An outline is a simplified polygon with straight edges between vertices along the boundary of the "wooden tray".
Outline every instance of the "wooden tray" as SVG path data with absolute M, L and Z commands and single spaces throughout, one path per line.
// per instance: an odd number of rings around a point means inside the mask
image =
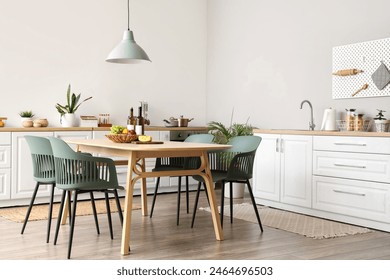
M 137 141 L 133 141 L 130 143 L 137 144 L 162 144 L 165 142 L 159 141 L 153 141 L 147 142 Z

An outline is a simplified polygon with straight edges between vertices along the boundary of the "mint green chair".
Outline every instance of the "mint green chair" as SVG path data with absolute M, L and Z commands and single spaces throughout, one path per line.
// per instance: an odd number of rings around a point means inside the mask
M 56 188 L 63 190 L 59 212 L 59 216 L 56 229 L 54 244 L 56 245 L 61 221 L 60 216 L 63 210 L 66 193 L 70 196 L 73 191 L 73 205 L 71 213 L 71 218 L 68 251 L 68 259 L 70 258 L 73 239 L 74 228 L 75 224 L 78 195 L 84 193 L 103 192 L 105 196 L 108 220 L 110 228 L 111 239 L 113 239 L 112 225 L 109 201 L 108 193 L 113 193 L 115 198 L 121 223 L 123 223 L 123 218 L 117 191 L 119 189 L 124 189 L 118 183 L 116 169 L 113 160 L 109 158 L 97 157 L 87 154 L 76 152 L 63 140 L 53 137 L 49 137 L 53 152 L 54 158 L 55 168 Z
M 186 168 L 186 169 L 193 168 L 197 168 L 197 165 L 200 163 L 199 158 L 189 158 L 178 157 L 174 158 L 157 158 L 155 168 L 151 171 L 161 171 L 176 170 Z M 187 137 L 183 142 L 204 143 L 212 143 L 214 136 L 211 134 L 194 134 Z M 181 178 L 183 177 L 178 177 L 178 184 L 177 207 L 177 225 L 179 225 L 180 208 L 181 186 Z M 150 215 L 151 218 L 153 215 L 154 209 L 157 196 L 160 182 L 160 177 L 157 177 L 153 198 Z M 190 177 L 186 176 L 186 209 L 189 214 L 189 178 Z
M 247 185 L 250 197 L 261 232 L 263 232 L 263 228 L 262 225 L 249 180 L 253 177 L 253 170 L 254 160 L 258 146 L 260 145 L 262 139 L 258 136 L 238 136 L 230 139 L 228 144 L 233 146 L 230 149 L 222 151 L 212 152 L 209 153 L 209 162 L 213 180 L 213 182 L 220 182 L 222 186 L 221 193 L 221 208 L 220 213 L 221 225 L 223 225 L 224 201 L 225 183 L 229 183 L 230 191 L 230 210 L 231 224 L 233 221 L 233 183 L 244 183 Z M 196 213 L 201 185 L 202 182 L 206 191 L 205 183 L 201 176 L 194 176 L 195 180 L 199 181 L 195 202 L 191 227 L 193 227 Z
M 47 236 L 46 239 L 47 244 L 49 242 L 52 216 L 53 203 L 54 195 L 54 191 L 56 184 L 55 180 L 54 161 L 53 153 L 51 147 L 49 140 L 46 138 L 26 135 L 25 138 L 29 147 L 32 159 L 33 175 L 36 184 L 24 221 L 21 232 L 22 235 L 25 230 L 38 190 L 40 186 L 45 185 L 50 185 L 50 197 L 48 211 Z

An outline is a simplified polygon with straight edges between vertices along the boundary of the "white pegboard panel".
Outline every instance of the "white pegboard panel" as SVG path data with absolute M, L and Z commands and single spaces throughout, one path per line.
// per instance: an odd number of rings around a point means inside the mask
M 355 75 L 345 76 L 340 76 L 332 75 L 332 95 L 333 99 L 355 98 L 386 96 L 390 96 L 390 83 L 381 90 L 379 90 L 373 81 L 371 76 L 383 62 L 390 71 L 390 38 L 377 40 L 335 47 L 333 48 L 332 69 L 332 73 L 346 69 L 356 69 L 363 70 L 363 72 Z M 368 88 L 359 92 L 356 96 L 351 95 L 364 86 L 364 84 L 368 84 Z

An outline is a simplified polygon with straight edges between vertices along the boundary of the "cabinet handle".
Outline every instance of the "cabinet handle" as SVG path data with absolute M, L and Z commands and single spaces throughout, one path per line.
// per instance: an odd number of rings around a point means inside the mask
M 281 139 L 280 148 L 280 152 L 283 153 L 284 153 L 284 141 L 285 140 Z
M 334 145 L 339 145 L 354 146 L 367 146 L 367 144 L 363 143 L 347 143 L 339 142 L 335 142 Z
M 277 138 L 276 141 L 276 152 L 279 152 L 279 138 Z
M 334 166 L 345 167 L 358 168 L 365 169 L 366 167 L 367 166 L 352 165 L 342 164 L 334 163 Z
M 361 196 L 366 196 L 366 194 L 362 193 L 358 193 L 345 191 L 337 190 L 334 189 L 333 191 L 337 193 L 347 194 Z

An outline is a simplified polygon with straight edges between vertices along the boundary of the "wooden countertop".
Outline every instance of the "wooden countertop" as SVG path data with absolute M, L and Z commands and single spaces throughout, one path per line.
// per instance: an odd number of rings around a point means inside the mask
M 63 131 L 109 131 L 111 127 L 54 127 L 40 127 L 36 128 L 32 127 L 27 128 L 19 127 L 0 127 L 0 132 L 40 132 Z M 207 131 L 207 127 L 190 126 L 186 127 L 176 127 L 154 126 L 145 126 L 145 131 Z
M 308 130 L 283 129 L 282 129 L 254 129 L 253 131 L 254 133 L 269 134 L 278 134 L 297 135 L 301 135 L 324 136 L 343 136 L 364 137 L 390 137 L 390 132 L 370 132 L 348 131 L 322 131 L 316 130 L 312 131 Z

